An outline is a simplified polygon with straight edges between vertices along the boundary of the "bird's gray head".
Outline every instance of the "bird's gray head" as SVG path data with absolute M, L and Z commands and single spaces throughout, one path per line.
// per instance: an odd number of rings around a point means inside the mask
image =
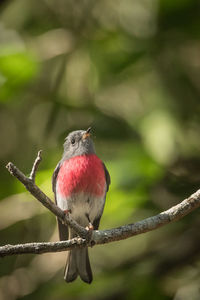
M 86 130 L 79 130 L 71 132 L 66 138 L 65 140 L 64 147 L 63 159 L 68 159 L 75 156 L 91 154 L 95 153 L 94 145 L 92 140 L 90 137 L 91 126 Z

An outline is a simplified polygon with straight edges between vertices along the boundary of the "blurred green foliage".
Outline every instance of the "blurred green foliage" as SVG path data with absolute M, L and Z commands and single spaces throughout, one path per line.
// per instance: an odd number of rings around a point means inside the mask
M 15 96 L 18 91 L 21 91 L 21 88 L 28 82 L 32 79 L 36 71 L 37 67 L 37 66 L 36 62 L 31 59 L 27 53 L 15 53 L 17 54 L 5 55 L 0 56 L 0 65 L 1 75 L 3 83 L 1 87 L 0 96 L 0 100 L 3 101 L 9 101 L 9 99 L 14 99 L 13 96 L 14 94 Z
M 133 222 L 155 214 L 176 204 L 199 188 L 200 176 L 199 134 L 200 124 L 200 2 L 196 0 L 151 0 L 99 1 L 45 0 L 41 1 L 5 0 L 0 3 L 1 12 L 0 27 L 0 180 L 0 245 L 38 241 L 56 241 L 58 236 L 55 218 L 27 193 L 19 182 L 10 176 L 5 168 L 8 161 L 12 161 L 28 175 L 38 150 L 43 148 L 43 158 L 36 180 L 41 189 L 52 198 L 51 177 L 54 169 L 62 154 L 62 146 L 65 136 L 72 130 L 83 129 L 92 125 L 97 153 L 105 163 L 111 175 L 111 184 L 100 228 L 109 228 Z M 63 275 L 66 253 L 55 253 L 38 256 L 31 255 L 7 257 L 0 261 L 0 299 L 12 300 L 21 299 L 46 299 L 50 300 L 73 299 L 82 299 L 187 300 L 200 300 L 200 273 L 199 212 L 195 211 L 180 221 L 155 231 L 126 240 L 93 248 L 90 252 L 95 281 L 89 286 L 78 280 L 72 284 L 65 284 Z

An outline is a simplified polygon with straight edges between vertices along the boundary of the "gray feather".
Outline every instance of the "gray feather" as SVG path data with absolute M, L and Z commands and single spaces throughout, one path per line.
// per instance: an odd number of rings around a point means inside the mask
M 68 239 L 68 235 L 69 237 L 68 232 L 68 226 L 63 224 L 62 223 L 61 221 L 57 219 L 59 233 L 59 237 L 61 241 L 69 240 Z
M 62 222 L 57 219 L 59 233 L 59 237 L 61 241 L 63 240 L 67 240 L 68 238 L 68 226 L 63 224 L 62 223 Z M 61 162 L 59 162 L 56 167 L 53 174 L 52 179 L 52 187 L 54 194 L 55 200 L 56 205 L 57 203 L 56 190 L 56 186 L 57 178 L 60 168 Z
M 107 190 L 106 191 L 110 190 L 109 189 L 109 186 L 111 182 L 110 174 L 109 173 L 104 163 L 102 162 L 104 169 L 106 181 L 107 186 Z
M 88 254 L 88 248 L 84 248 L 82 249 L 74 249 L 73 251 L 69 251 L 65 270 L 64 278 L 66 282 L 70 282 L 74 281 L 77 277 L 79 275 L 82 280 L 87 283 L 91 283 L 93 278 Z
M 52 179 L 52 187 L 55 197 L 55 202 L 57 205 L 56 196 L 56 184 L 57 178 L 60 168 L 61 162 L 59 162 L 56 167 L 53 174 Z
M 81 249 L 75 249 L 71 251 L 68 252 L 68 255 L 64 274 L 64 278 L 66 282 L 70 282 L 74 281 L 77 277 L 79 275 L 82 280 L 87 283 L 91 283 L 93 278 L 88 253 L 88 248 L 85 248 Z M 70 228 L 70 239 L 76 236 L 76 235 Z
M 69 251 L 68 253 L 66 265 L 64 273 L 64 278 L 66 282 L 71 282 L 75 280 L 77 278 L 78 274 L 78 273 L 76 265 L 76 255 L 75 251 L 77 250 L 72 250 L 74 251 Z

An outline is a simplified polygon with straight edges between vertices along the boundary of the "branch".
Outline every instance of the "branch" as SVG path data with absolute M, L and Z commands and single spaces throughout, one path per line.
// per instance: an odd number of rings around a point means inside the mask
M 13 163 L 9 162 L 6 167 L 10 173 L 18 179 L 34 197 L 38 200 L 56 216 L 57 216 L 60 221 L 64 224 L 68 225 L 72 228 L 83 238 L 87 238 L 88 236 L 88 231 L 84 228 L 82 227 L 74 220 L 54 203 L 37 187 L 34 181 L 35 177 L 35 174 L 41 160 L 41 149 L 38 153 L 37 157 L 33 165 L 30 177 L 26 177 Z
M 57 242 L 36 242 L 23 244 L 13 245 L 7 245 L 0 247 L 0 257 L 9 256 L 19 254 L 39 254 L 51 252 L 59 252 L 69 250 L 71 250 L 78 247 L 79 248 L 84 247 L 87 245 L 86 240 L 85 240 L 81 238 L 75 238 L 70 240 Z
M 78 247 L 93 246 L 99 244 L 103 244 L 121 240 L 156 229 L 160 227 L 178 220 L 182 218 L 200 206 L 200 189 L 177 205 L 157 215 L 135 223 L 108 230 L 103 230 L 101 231 L 97 230 L 93 231 L 90 240 L 88 238 L 88 231 L 79 225 L 67 215 L 48 198 L 34 183 L 33 180 L 27 177 L 10 162 L 7 166 L 10 173 L 22 182 L 30 193 L 61 220 L 65 224 L 70 226 L 82 237 L 66 241 L 62 241 L 53 243 L 32 243 L 17 245 L 7 245 L 0 247 L 0 257 L 9 255 L 30 253 L 37 254 L 48 252 L 56 252 L 70 250 Z

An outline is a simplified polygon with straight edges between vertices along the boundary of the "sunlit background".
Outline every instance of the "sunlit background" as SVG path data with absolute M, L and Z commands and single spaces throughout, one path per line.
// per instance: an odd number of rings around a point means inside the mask
M 100 0 L 40 0 L 5 0 L 0 2 L 0 195 L 0 245 L 41 241 L 58 241 L 58 235 L 55 217 L 38 203 L 15 178 L 11 177 L 5 167 L 8 161 L 14 162 L 28 176 L 38 150 L 43 148 L 43 158 L 36 180 L 41 189 L 53 199 L 51 188 L 51 175 L 62 154 L 64 137 L 72 130 L 85 129 L 91 125 L 97 153 L 105 163 L 111 175 L 111 185 L 100 229 L 106 229 L 134 222 L 153 215 L 178 203 L 199 188 L 200 174 L 200 2 L 193 0 Z M 59 300 L 66 299 L 113 300 L 123 299 L 148 300 L 200 300 L 200 227 L 199 210 L 181 220 L 158 230 L 122 241 L 89 249 L 94 276 L 93 285 L 88 285 L 79 280 L 71 284 L 65 284 L 63 277 L 66 253 L 58 253 L 7 257 L 0 260 L 0 300 L 32 299 Z

